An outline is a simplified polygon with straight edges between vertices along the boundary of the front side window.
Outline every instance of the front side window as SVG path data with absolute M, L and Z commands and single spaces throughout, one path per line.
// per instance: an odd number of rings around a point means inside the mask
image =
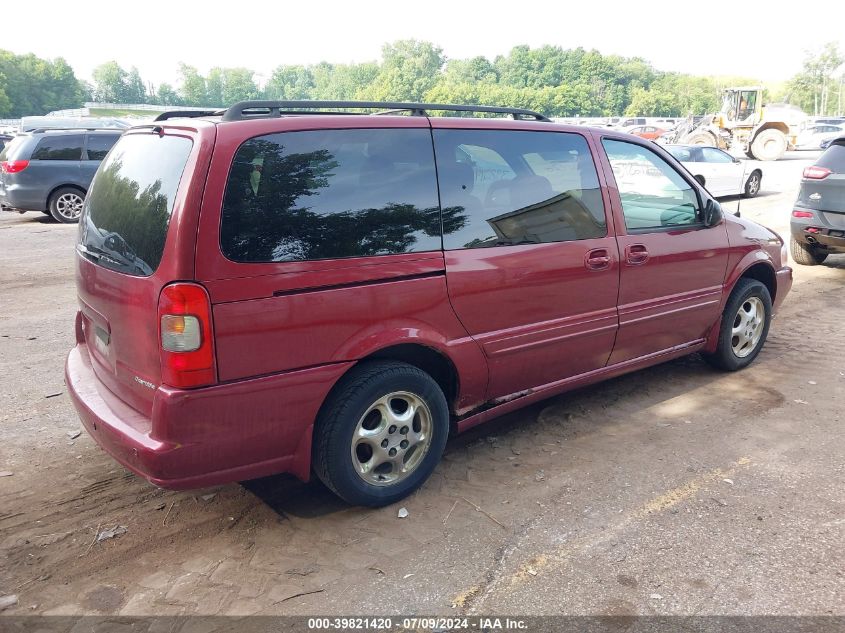
M 439 129 L 434 131 L 444 231 L 443 243 L 446 250 L 588 239 L 606 236 L 607 232 L 604 208 L 595 166 L 585 138 L 579 134 L 496 130 L 453 130 Z
M 604 138 L 603 144 L 614 173 L 621 200 L 626 226 L 629 231 L 667 228 L 694 225 L 700 223 L 699 200 L 695 190 L 681 175 L 656 153 L 638 144 Z
M 92 134 L 88 136 L 87 152 L 88 160 L 103 160 L 110 149 L 114 146 L 120 135 L 104 134 Z
M 441 249 L 441 222 L 431 137 L 428 129 L 355 129 L 288 132 L 256 137 L 243 143 L 236 153 L 230 171 L 223 203 L 221 230 L 221 250 L 226 257 L 237 262 L 283 262 L 395 254 Z
M 81 160 L 82 156 L 83 139 L 83 135 L 56 135 L 54 136 L 45 136 L 40 139 L 31 157 L 34 160 Z
M 717 163 L 733 163 L 733 158 L 720 150 L 713 148 L 703 147 L 701 150 L 702 162 Z

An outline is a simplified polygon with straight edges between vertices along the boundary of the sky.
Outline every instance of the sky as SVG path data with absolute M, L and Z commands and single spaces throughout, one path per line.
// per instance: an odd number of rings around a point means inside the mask
M 89 80 L 94 67 L 113 59 L 126 69 L 137 65 L 145 81 L 178 83 L 178 61 L 195 66 L 204 74 L 213 66 L 232 67 L 243 66 L 256 71 L 261 86 L 280 64 L 346 63 L 378 60 L 383 43 L 412 38 L 440 45 L 448 59 L 482 55 L 491 59 L 518 44 L 594 48 L 605 54 L 643 57 L 660 70 L 695 74 L 745 76 L 761 81 L 784 80 L 799 71 L 806 52 L 834 40 L 845 53 L 842 5 L 836 0 L 818 0 L 803 13 L 795 2 L 696 2 L 694 12 L 683 2 L 654 1 L 624 2 L 493 2 L 362 2 L 327 0 L 304 2 L 246 0 L 242 2 L 153 0 L 127 4 L 89 0 L 83 5 L 43 0 L 35 8 L 27 3 L 9 1 L 0 11 L 0 48 L 47 58 L 64 57 L 80 79 Z

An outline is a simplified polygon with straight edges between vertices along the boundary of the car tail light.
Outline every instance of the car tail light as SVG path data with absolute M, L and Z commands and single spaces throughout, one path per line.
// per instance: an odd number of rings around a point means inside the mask
M 180 282 L 166 286 L 159 297 L 158 310 L 161 356 L 162 382 L 174 387 L 185 388 L 204 386 L 215 382 L 215 371 L 210 302 L 206 289 L 197 284 Z
M 809 211 L 797 210 L 793 210 L 792 216 L 798 218 L 810 218 L 814 217 L 813 213 Z
M 803 171 L 803 177 L 809 179 L 819 180 L 825 178 L 832 173 L 831 170 L 823 167 L 815 166 L 808 166 Z
M 29 164 L 30 160 L 14 160 L 10 161 L 4 161 L 0 162 L 0 170 L 5 173 L 11 174 L 20 172 L 27 168 Z

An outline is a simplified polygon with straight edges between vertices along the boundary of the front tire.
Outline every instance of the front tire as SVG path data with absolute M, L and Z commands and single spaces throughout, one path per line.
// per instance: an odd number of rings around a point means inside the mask
M 820 252 L 816 249 L 809 245 L 801 242 L 792 237 L 790 241 L 790 253 L 792 258 L 797 264 L 809 266 L 819 265 L 825 261 L 827 257 L 827 253 Z
M 71 187 L 62 187 L 55 191 L 50 198 L 48 206 L 50 215 L 57 221 L 61 223 L 78 223 L 82 210 L 85 195 L 81 190 Z
M 771 128 L 762 131 L 755 137 L 750 147 L 752 153 L 757 160 L 766 161 L 770 161 L 779 159 L 783 156 L 787 149 L 787 141 L 786 137 L 781 131 Z
M 760 171 L 754 171 L 747 180 L 744 187 L 744 197 L 751 198 L 757 196 L 760 191 L 762 177 Z
M 741 278 L 737 283 L 728 300 L 722 316 L 716 351 L 711 354 L 702 354 L 703 358 L 713 366 L 726 371 L 737 371 L 750 365 L 758 355 L 766 340 L 771 320 L 772 304 L 770 293 L 764 284 L 754 279 Z
M 391 504 L 409 495 L 426 481 L 441 458 L 449 432 L 449 411 L 444 394 L 432 377 L 415 366 L 393 361 L 363 362 L 342 378 L 321 410 L 314 431 L 313 463 L 316 474 L 326 486 L 350 504 L 377 507 Z

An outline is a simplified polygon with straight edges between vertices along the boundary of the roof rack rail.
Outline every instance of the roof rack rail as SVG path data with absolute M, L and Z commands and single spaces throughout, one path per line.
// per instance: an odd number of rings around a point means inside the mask
M 222 121 L 236 121 L 257 118 L 268 118 L 296 114 L 300 115 L 323 114 L 361 114 L 350 112 L 321 112 L 313 110 L 340 109 L 346 108 L 357 109 L 379 109 L 378 114 L 393 114 L 399 112 L 408 112 L 413 116 L 427 116 L 427 111 L 461 112 L 507 114 L 518 120 L 528 119 L 537 121 L 552 122 L 546 116 L 530 110 L 514 108 L 470 105 L 411 103 L 407 102 L 330 101 L 268 101 L 256 100 L 236 103 L 227 109 L 222 116 Z
M 108 131 L 123 131 L 127 128 L 109 127 L 89 127 L 85 128 L 79 127 L 41 127 L 23 131 L 25 133 L 40 133 L 50 131 L 79 131 L 83 132 L 88 131 L 99 131 L 103 130 Z
M 157 116 L 153 121 L 164 121 L 175 118 L 193 118 L 207 116 L 221 115 L 226 109 L 198 109 L 196 110 L 180 110 L 166 111 Z

